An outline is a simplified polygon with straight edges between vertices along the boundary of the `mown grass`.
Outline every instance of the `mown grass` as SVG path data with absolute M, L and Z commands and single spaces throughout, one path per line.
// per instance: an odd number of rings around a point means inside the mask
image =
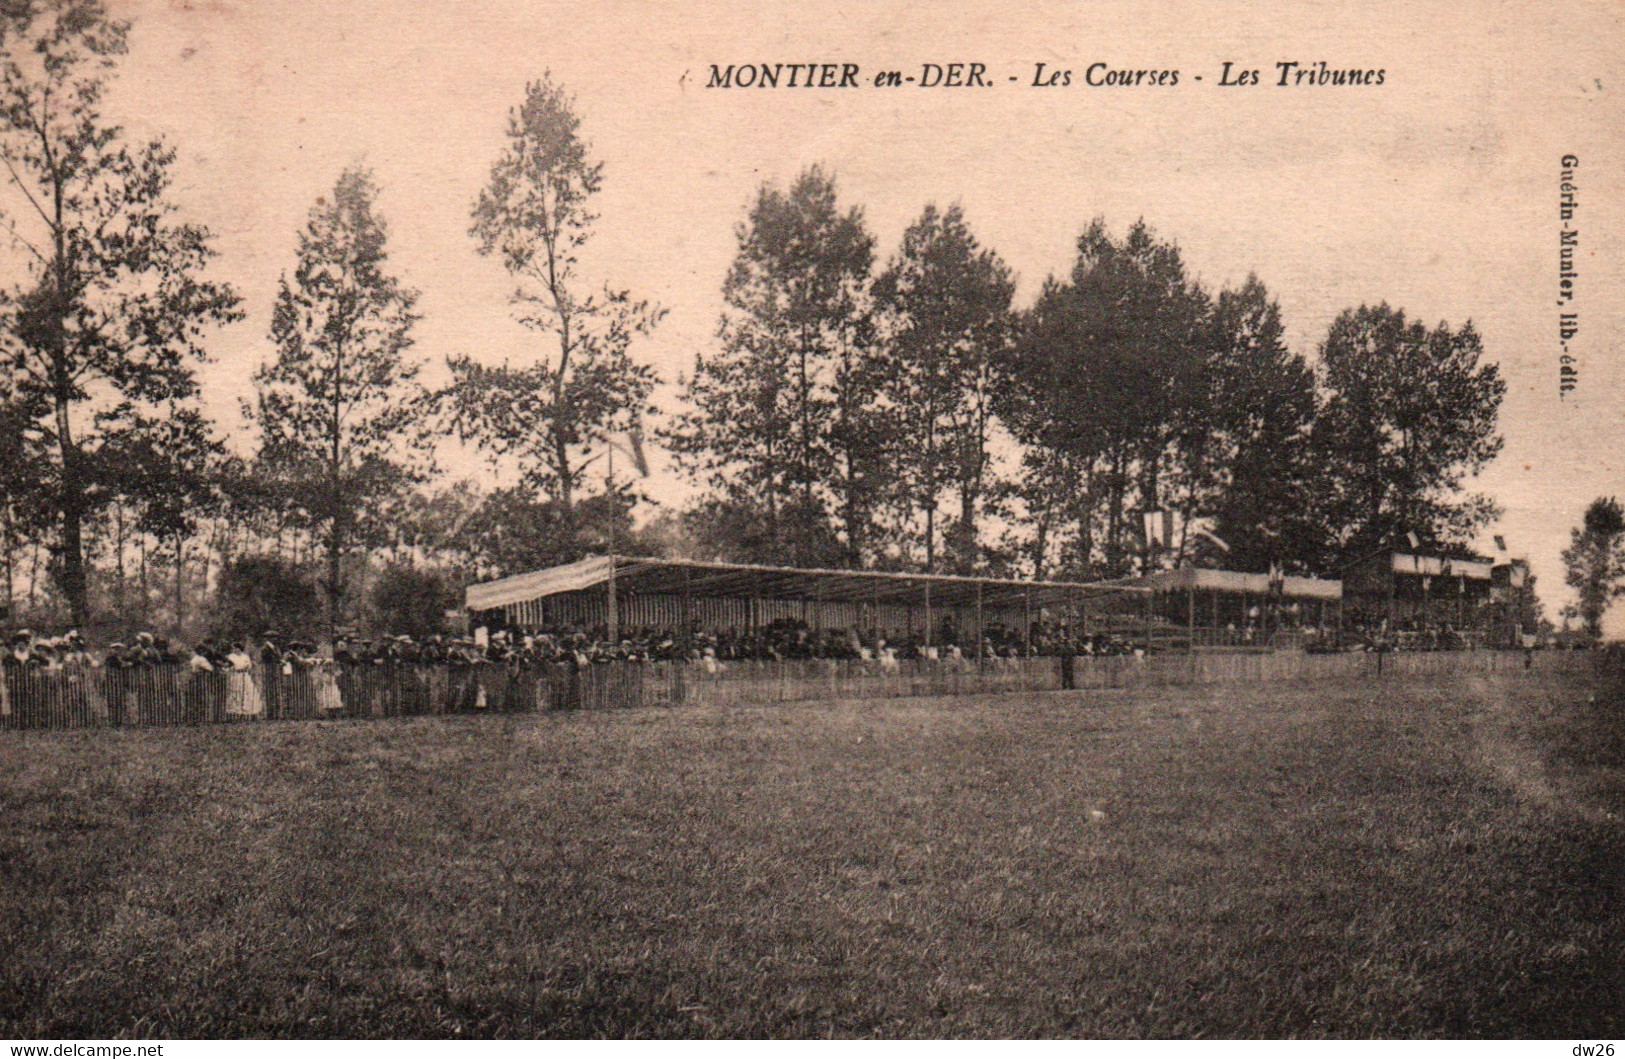
M 1032 1035 L 1620 1037 L 1625 1014 L 1625 706 L 1578 678 L 1512 676 L 1490 680 L 1192 689 L 597 714 L 286 724 L 143 732 L 7 733 L 0 751 L 0 1036 L 612 1036 Z

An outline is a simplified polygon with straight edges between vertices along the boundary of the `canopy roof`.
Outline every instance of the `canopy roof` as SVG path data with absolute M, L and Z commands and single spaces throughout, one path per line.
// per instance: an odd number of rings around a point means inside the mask
M 468 586 L 464 598 L 470 611 L 484 611 L 605 585 L 611 577 L 612 562 L 618 593 L 679 595 L 686 590 L 693 596 L 831 602 L 868 602 L 905 605 L 964 606 L 1007 607 L 1060 604 L 1093 596 L 1150 591 L 1140 586 L 1099 583 L 1032 581 L 884 572 L 806 569 L 621 556 L 596 556 L 570 564 Z
M 1210 591 L 1264 595 L 1271 591 L 1269 574 L 1184 567 L 1139 578 L 1124 579 L 1124 584 L 1140 586 L 1162 592 L 1191 589 Z M 1285 575 L 1282 582 L 1281 595 L 1285 598 L 1335 600 L 1342 599 L 1342 581 Z

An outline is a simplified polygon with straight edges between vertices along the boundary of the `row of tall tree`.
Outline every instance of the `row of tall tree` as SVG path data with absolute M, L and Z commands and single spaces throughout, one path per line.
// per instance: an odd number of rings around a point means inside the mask
M 473 209 L 471 232 L 480 253 L 498 259 L 516 280 L 515 315 L 551 341 L 531 363 L 493 367 L 467 355 L 450 357 L 451 385 L 434 393 L 423 387 L 413 341 L 417 296 L 389 267 L 387 225 L 376 209 L 377 187 L 367 170 L 349 168 L 311 210 L 290 269 L 279 281 L 269 336 L 274 353 L 255 375 L 242 412 L 255 433 L 252 453 L 230 453 L 200 408 L 198 380 L 210 331 L 243 318 L 238 293 L 208 276 L 214 255 L 208 230 L 179 220 L 171 192 L 174 148 L 159 141 L 140 143 L 102 115 L 102 97 L 128 42 L 129 23 L 109 17 L 100 0 L 21 0 L 0 13 L 0 152 L 9 176 L 3 221 L 19 266 L 0 298 L 0 466 L 7 603 L 62 601 L 67 621 L 83 627 L 99 612 L 145 620 L 158 611 L 179 627 L 197 590 L 254 574 L 309 581 L 330 628 L 361 615 L 381 573 L 410 562 L 440 562 L 483 573 L 605 549 L 605 530 L 635 547 L 630 494 L 582 497 L 583 476 L 611 430 L 637 427 L 656 378 L 627 354 L 631 341 L 654 326 L 662 311 L 617 289 L 596 289 L 581 276 L 576 255 L 593 233 L 602 166 L 590 160 L 567 95 L 544 78 L 510 115 L 507 143 Z M 480 492 L 463 483 L 432 487 L 434 438 L 453 430 L 514 472 L 512 487 Z M 232 565 L 244 554 L 267 562 Z
M 1178 248 L 1139 221 L 1118 237 L 1098 218 L 1081 234 L 1070 274 L 1047 279 L 1030 308 L 1016 309 L 1012 271 L 971 229 L 960 207 L 927 206 L 882 265 L 860 208 L 840 206 L 833 177 L 815 166 L 785 190 L 766 184 L 737 232 L 738 252 L 724 285 L 717 349 L 698 356 L 667 439 L 682 467 L 711 490 L 693 520 L 700 547 L 720 557 L 767 562 L 948 571 L 1017 570 L 1033 575 L 1118 576 L 1155 562 L 1199 557 L 1258 571 L 1274 564 L 1322 573 L 1413 532 L 1431 547 L 1463 546 L 1497 513 L 1490 500 L 1460 488 L 1499 452 L 1496 416 L 1505 386 L 1471 325 L 1427 327 L 1383 303 L 1342 312 L 1320 345 L 1315 367 L 1285 345 L 1279 307 L 1256 276 L 1214 294 L 1190 275 Z M 1145 513 L 1169 512 L 1178 531 L 1149 556 Z
M 0 151 L 9 179 L 3 222 L 14 250 L 13 282 L 0 293 L 0 474 L 7 583 L 53 584 L 76 626 L 102 611 L 149 613 L 172 587 L 174 626 L 209 587 L 231 586 L 220 612 L 268 593 L 244 587 L 257 576 L 307 585 L 330 629 L 379 609 L 378 597 L 436 598 L 399 572 L 426 563 L 465 577 L 510 573 L 614 548 L 791 564 L 1098 577 L 1226 546 L 1225 564 L 1253 570 L 1274 563 L 1320 571 L 1409 531 L 1440 545 L 1465 542 L 1495 511 L 1460 485 L 1495 455 L 1501 382 L 1470 325 L 1425 327 L 1383 304 L 1342 313 L 1320 346 L 1314 367 L 1284 345 L 1279 309 L 1259 280 L 1212 293 L 1190 276 L 1177 247 L 1140 222 L 1117 237 L 1098 219 L 1081 234 L 1071 273 L 1047 280 L 1031 307 L 1017 309 L 1012 270 L 975 235 L 961 208 L 927 206 L 884 261 L 860 208 L 841 204 L 833 175 L 813 167 L 786 189 L 764 184 L 740 225 L 714 349 L 701 352 L 660 435 L 704 493 L 690 511 L 633 525 L 630 481 L 599 487 L 594 467 L 624 438 L 634 463 L 658 378 L 633 352 L 664 315 L 660 307 L 586 274 L 580 253 L 596 231 L 602 177 L 567 92 L 544 76 L 509 115 L 504 146 L 471 210 L 470 239 L 512 277 L 514 317 L 538 336 L 535 356 L 515 365 L 453 354 L 445 387 L 426 389 L 413 340 L 418 294 L 393 271 L 371 174 L 353 167 L 312 208 L 274 302 L 267 359 L 242 410 L 254 433 L 252 452 L 230 453 L 198 403 L 209 334 L 243 316 L 237 293 L 211 277 L 211 233 L 179 219 L 170 192 L 174 147 L 135 139 L 101 115 L 101 99 L 130 31 L 95 0 L 21 0 L 0 10 Z M 434 439 L 450 432 L 485 453 L 505 487 L 438 481 Z M 1182 530 L 1154 556 L 1144 541 L 1144 511 L 1177 512 Z

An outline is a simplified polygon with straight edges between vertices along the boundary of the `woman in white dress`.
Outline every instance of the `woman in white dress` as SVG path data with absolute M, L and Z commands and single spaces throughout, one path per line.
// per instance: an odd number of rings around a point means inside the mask
M 333 659 L 324 653 L 309 660 L 312 665 L 311 674 L 315 684 L 317 707 L 321 717 L 335 717 L 342 713 L 344 708 L 343 698 L 338 685 L 337 667 Z
M 228 697 L 226 713 L 234 716 L 257 717 L 263 714 L 263 699 L 258 686 L 254 680 L 252 659 L 243 644 L 239 643 L 234 645 L 227 657 L 231 669 L 227 672 L 228 688 Z

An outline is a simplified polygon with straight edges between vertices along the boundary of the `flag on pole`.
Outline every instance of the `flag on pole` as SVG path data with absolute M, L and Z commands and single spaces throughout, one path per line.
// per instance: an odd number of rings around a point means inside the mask
M 1421 545 L 1420 539 L 1414 531 L 1408 531 L 1406 535 L 1411 548 L 1414 550 L 1419 549 Z
M 635 419 L 627 431 L 627 439 L 629 444 L 631 457 L 640 476 L 646 478 L 650 476 L 649 466 L 646 459 L 643 446 L 643 438 L 640 419 Z
M 1148 547 L 1163 547 L 1167 544 L 1165 516 L 1166 512 L 1156 511 L 1146 511 L 1143 516 L 1144 522 L 1145 540 Z

